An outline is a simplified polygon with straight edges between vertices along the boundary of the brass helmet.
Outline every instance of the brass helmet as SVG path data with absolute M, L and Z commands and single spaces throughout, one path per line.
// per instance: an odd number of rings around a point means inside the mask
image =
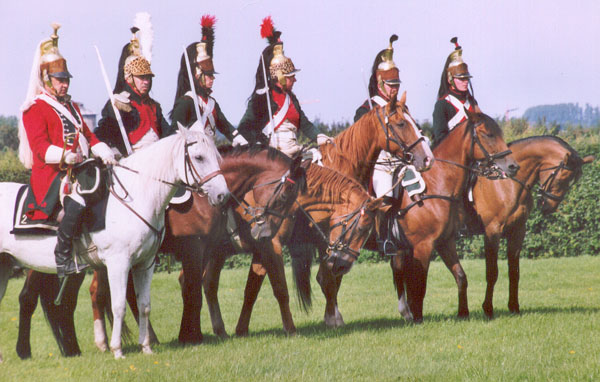
M 43 41 L 40 45 L 40 72 L 42 81 L 49 86 L 50 82 L 50 76 L 57 78 L 72 78 L 72 76 L 68 70 L 66 60 L 60 53 L 58 47 L 58 37 L 57 32 L 61 25 L 57 23 L 52 23 L 53 33 L 48 40 Z
M 154 76 L 151 67 L 151 50 L 153 35 L 151 22 L 149 13 L 144 12 L 140 12 L 136 14 L 134 21 L 134 26 L 130 29 L 132 36 L 127 48 L 127 52 L 124 50 L 121 58 L 123 58 L 123 54 L 127 54 L 123 64 L 124 77 L 127 78 L 132 75 L 139 76 L 149 75 Z M 140 37 L 138 40 L 138 31 Z
M 468 70 L 468 65 L 463 61 L 462 56 L 462 47 L 458 43 L 457 37 L 453 37 L 450 41 L 451 43 L 455 44 L 455 49 L 448 57 L 446 63 L 446 68 L 448 80 L 452 82 L 454 78 L 472 78 Z
M 276 30 L 270 16 L 264 18 L 261 27 L 261 37 L 267 39 L 269 45 L 263 52 L 265 64 L 268 62 L 269 68 L 269 72 L 271 79 L 276 79 L 280 85 L 284 86 L 286 82 L 286 78 L 294 75 L 301 69 L 296 69 L 291 59 L 284 55 L 283 44 L 280 38 L 281 32 Z
M 393 42 L 398 40 L 398 36 L 394 34 L 389 38 L 389 47 L 381 51 L 376 57 L 373 69 L 374 69 L 378 84 L 380 86 L 384 83 L 391 85 L 400 85 L 399 71 L 393 60 Z
M 214 42 L 214 25 L 217 17 L 209 15 L 203 15 L 201 19 L 202 35 L 201 41 L 195 44 L 196 49 L 195 62 L 201 73 L 209 76 L 213 76 L 216 73 L 214 68 L 213 59 L 212 61 Z

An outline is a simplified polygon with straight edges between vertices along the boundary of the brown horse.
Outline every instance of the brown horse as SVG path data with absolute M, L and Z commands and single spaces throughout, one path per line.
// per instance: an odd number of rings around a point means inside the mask
M 485 230 L 484 247 L 485 245 L 487 287 L 483 310 L 487 317 L 493 318 L 493 290 L 498 277 L 498 252 L 500 240 L 504 237 L 507 241 L 508 274 L 509 278 L 509 295 L 508 308 L 511 313 L 519 313 L 518 289 L 519 277 L 519 258 L 525 235 L 526 223 L 533 207 L 532 190 L 535 184 L 540 183 L 540 206 L 543 214 L 548 215 L 556 210 L 570 188 L 582 176 L 582 166 L 595 160 L 593 156 L 588 156 L 582 159 L 574 149 L 561 139 L 553 136 L 542 136 L 522 139 L 510 143 L 509 147 L 520 166 L 520 170 L 514 178 L 497 181 L 482 178 L 478 179 L 473 189 L 473 206 Z
M 459 262 L 454 239 L 457 228 L 460 203 L 466 190 L 467 178 L 472 165 L 479 161 L 492 172 L 512 175 L 518 171 L 518 164 L 511 156 L 506 144 L 502 138 L 502 131 L 493 119 L 482 113 L 468 113 L 469 119 L 456 127 L 452 131 L 434 150 L 436 160 L 431 169 L 422 175 L 427 185 L 427 190 L 421 201 L 413 202 L 405 193 L 398 208 L 398 221 L 412 250 L 412 256 L 392 256 L 391 264 L 400 302 L 404 299 L 405 283 L 408 296 L 408 301 L 414 320 L 418 322 L 422 321 L 422 310 L 429 264 L 434 248 L 440 253 L 444 253 L 446 266 L 457 274 L 465 274 Z M 317 276 L 328 305 L 334 307 L 335 316 L 331 317 L 332 311 L 326 312 L 325 317 L 326 323 L 331 326 L 343 325 L 343 320 L 337 306 L 337 295 L 341 282 L 341 277 L 333 275 L 321 267 Z M 466 303 L 466 292 L 467 284 L 465 275 L 459 288 L 459 293 L 464 295 L 463 303 L 459 307 L 459 316 L 468 316 L 468 307 Z M 406 317 L 409 313 L 400 311 Z
M 381 151 L 385 150 L 412 164 L 420 171 L 427 171 L 434 162 L 433 154 L 407 110 L 406 103 L 406 92 L 404 92 L 399 102 L 394 98 L 384 107 L 377 106 L 350 127 L 336 136 L 333 143 L 320 146 L 323 157 L 323 164 L 327 167 L 332 168 L 349 177 L 355 179 L 366 188 L 370 181 L 376 161 Z M 296 239 L 289 247 L 295 266 L 296 284 L 303 306 L 307 307 L 311 305 L 310 283 L 307 279 L 314 246 L 309 239 L 305 239 L 308 228 L 300 221 L 293 234 Z M 253 263 L 248 276 L 247 291 L 254 285 L 259 288 L 260 284 L 256 285 L 254 280 L 264 276 L 264 271 L 259 264 Z M 330 261 L 322 263 L 322 268 L 320 272 L 331 273 L 330 265 L 335 264 L 334 257 L 328 257 Z M 328 314 L 332 314 L 342 320 L 336 307 L 327 306 L 326 320 L 330 321 Z M 343 268 L 335 270 L 335 274 L 343 274 Z
M 294 161 L 276 150 L 270 148 L 255 146 L 257 147 L 225 148 L 220 149 L 222 157 L 221 170 L 235 199 L 240 200 L 248 191 L 256 201 L 254 208 L 246 207 L 245 212 L 250 215 L 255 228 L 254 235 L 258 237 L 270 232 L 276 232 L 287 211 L 292 205 L 299 191 L 305 187 L 305 170 L 300 165 L 300 158 Z M 196 237 L 190 250 L 202 250 L 211 245 L 220 245 L 219 238 L 223 236 L 224 226 L 226 217 L 222 211 L 209 205 L 204 197 L 192 193 L 193 200 L 178 206 L 173 206 L 167 210 L 167 237 L 163 243 L 163 247 L 179 248 L 184 266 L 189 268 L 189 274 L 195 274 L 197 268 L 202 268 L 202 258 L 193 258 L 196 252 L 186 253 L 175 235 L 186 235 L 189 230 L 195 230 L 201 237 Z M 59 291 L 53 289 L 51 284 L 40 285 L 41 277 L 33 277 L 25 283 L 20 300 L 22 304 L 19 329 L 20 333 L 18 348 L 29 349 L 28 324 L 35 307 L 40 290 L 44 289 L 55 294 Z M 95 343 L 102 350 L 106 350 L 106 331 L 104 321 L 105 314 L 110 314 L 110 304 L 108 286 L 101 276 L 92 282 L 91 288 L 94 314 Z M 66 290 L 63 300 L 63 305 L 75 301 L 79 287 Z M 129 288 L 127 296 L 132 312 L 136 313 L 135 293 Z M 184 215 L 192 215 L 196 218 L 183 224 L 176 221 Z M 186 294 L 186 299 L 195 300 L 197 295 L 193 289 Z M 63 316 L 60 320 L 73 322 L 72 309 L 71 314 Z M 54 317 L 47 314 L 52 326 Z M 60 342 L 62 338 L 57 338 L 60 347 L 65 346 Z M 199 309 L 198 311 L 198 329 L 199 327 Z
M 328 268 L 336 272 L 348 272 L 360 249 L 368 237 L 375 222 L 376 213 L 382 202 L 382 199 L 372 199 L 358 182 L 328 168 L 311 165 L 307 171 L 307 193 L 297 197 L 298 213 L 306 214 L 313 225 L 313 230 L 306 239 L 314 243 L 325 253 L 329 254 Z M 247 336 L 252 310 L 265 276 L 267 273 L 280 308 L 284 330 L 289 334 L 294 334 L 296 330 L 290 310 L 288 289 L 285 278 L 282 252 L 283 244 L 289 243 L 295 220 L 287 219 L 271 242 L 250 240 L 248 229 L 240 220 L 240 225 L 244 248 L 253 254 L 252 264 L 245 290 L 243 307 L 236 328 L 236 335 Z M 221 251 L 209 258 L 204 279 L 205 293 L 215 334 L 222 336 L 226 335 L 219 307 L 217 294 L 219 277 L 226 255 L 225 251 Z M 185 280 L 189 276 L 185 273 Z

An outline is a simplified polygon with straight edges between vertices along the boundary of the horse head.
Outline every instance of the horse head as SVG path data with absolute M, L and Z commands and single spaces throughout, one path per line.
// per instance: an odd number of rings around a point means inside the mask
M 306 191 L 306 173 L 305 169 L 302 165 L 302 155 L 297 155 L 291 162 L 289 170 L 278 181 L 267 186 L 255 189 L 255 200 L 257 203 L 265 206 L 263 212 L 259 218 L 255 220 L 251 230 L 251 235 L 254 240 L 258 240 L 265 239 L 270 241 L 278 231 L 288 212 L 297 198 L 298 194 Z
M 556 211 L 560 203 L 564 198 L 571 187 L 578 181 L 582 174 L 582 169 L 583 165 L 592 163 L 595 158 L 591 155 L 587 156 L 582 159 L 576 152 L 565 147 L 565 153 L 558 165 L 540 169 L 540 186 L 539 190 L 540 198 L 537 205 L 541 208 L 542 215 L 548 215 Z
M 178 130 L 177 134 L 180 134 L 183 141 L 183 160 L 176 164 L 177 171 L 180 181 L 194 188 L 202 194 L 207 195 L 211 205 L 216 206 L 220 206 L 224 204 L 230 195 L 230 193 L 224 178 L 220 171 L 219 165 L 221 157 L 212 138 L 208 137 L 203 129 L 197 128 L 198 122 L 194 123 L 188 130 L 178 122 Z
M 503 138 L 502 130 L 495 120 L 483 113 L 465 110 L 468 117 L 466 124 L 471 129 L 473 136 L 471 146 L 472 154 L 475 160 L 480 163 L 484 173 L 504 178 L 514 176 L 520 167 L 511 154 L 511 152 Z
M 382 128 L 379 135 L 381 141 L 381 145 L 385 150 L 397 156 L 409 164 L 413 164 L 418 171 L 427 171 L 433 164 L 434 160 L 434 156 L 429 146 L 413 118 L 410 115 L 406 106 L 406 92 L 403 92 L 400 101 L 395 94 L 383 109 L 375 108 L 378 122 Z M 379 115 L 381 110 L 383 115 Z
M 329 237 L 329 244 L 327 250 L 328 256 L 326 260 L 326 264 L 329 270 L 336 276 L 345 274 L 349 272 L 355 260 L 357 260 L 361 249 L 368 238 L 375 224 L 377 213 L 383 201 L 382 198 L 374 199 L 369 196 L 358 208 L 351 212 L 332 216 Z

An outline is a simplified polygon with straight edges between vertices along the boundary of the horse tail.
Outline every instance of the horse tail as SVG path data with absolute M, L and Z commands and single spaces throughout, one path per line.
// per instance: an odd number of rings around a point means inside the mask
M 314 248 L 312 244 L 304 243 L 289 246 L 292 265 L 293 276 L 295 285 L 300 307 L 306 312 L 308 312 L 312 306 L 311 293 L 311 270 L 312 260 L 314 252 Z

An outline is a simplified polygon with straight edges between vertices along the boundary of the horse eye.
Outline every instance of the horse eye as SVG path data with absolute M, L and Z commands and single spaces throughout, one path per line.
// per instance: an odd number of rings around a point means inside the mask
M 205 159 L 204 158 L 203 156 L 199 154 L 199 155 L 194 156 L 194 159 L 197 161 L 201 162 Z

